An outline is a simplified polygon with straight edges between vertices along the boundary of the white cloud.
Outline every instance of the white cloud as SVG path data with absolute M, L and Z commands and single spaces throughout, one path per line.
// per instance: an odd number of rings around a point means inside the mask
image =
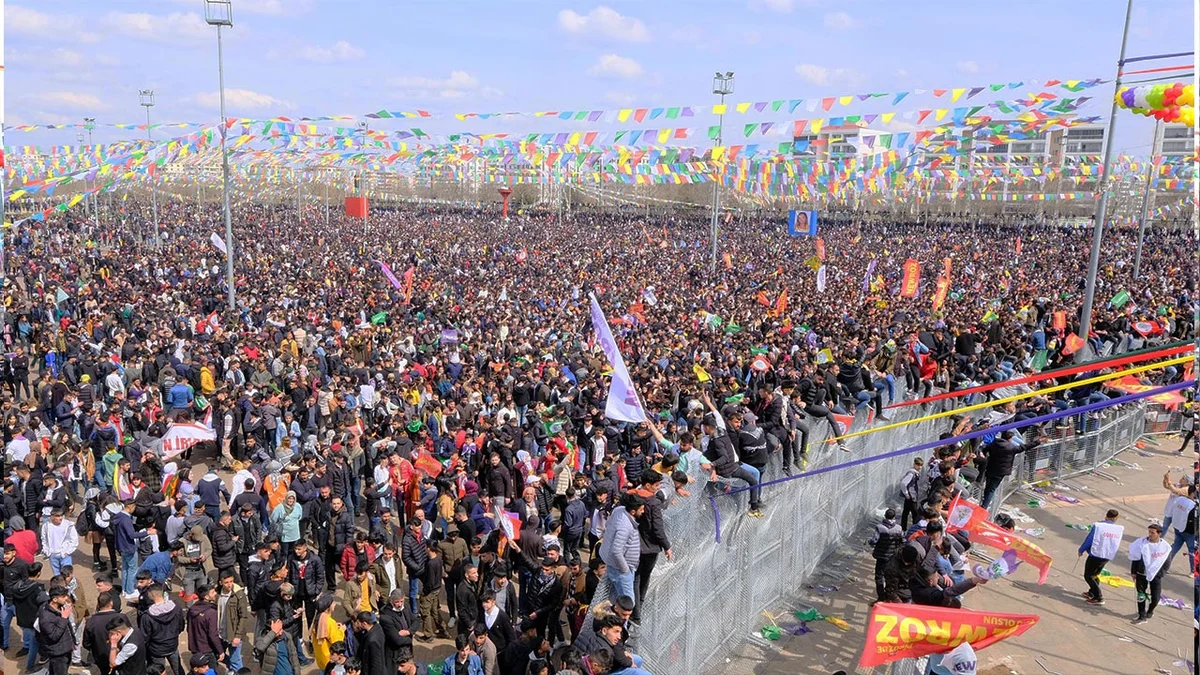
M 840 11 L 825 14 L 824 19 L 824 27 L 829 30 L 839 31 L 846 30 L 856 27 L 858 23 L 855 19 L 845 12 Z
M 110 107 L 94 95 L 82 92 L 58 91 L 31 95 L 30 98 L 43 105 L 73 110 L 86 111 L 104 110 Z
M 3 19 L 5 31 L 17 35 L 22 35 L 47 40 L 92 43 L 99 39 L 98 34 L 85 30 L 81 18 L 70 15 L 54 15 L 41 12 L 21 6 L 8 4 L 3 9 L 4 15 Z
M 770 10 L 781 13 L 789 13 L 793 8 L 794 4 L 794 0 L 764 0 L 764 5 Z
M 84 69 L 88 67 L 99 66 L 109 67 L 119 65 L 119 59 L 107 54 L 84 54 L 75 50 L 64 48 L 55 48 L 48 50 L 15 50 L 7 57 L 10 64 L 18 64 L 24 66 L 28 69 L 47 70 L 59 68 Z
M 461 99 L 471 95 L 487 99 L 495 99 L 503 97 L 503 92 L 495 87 L 482 86 L 478 78 L 464 71 L 456 70 L 444 79 L 421 76 L 402 76 L 389 80 L 390 86 L 400 89 L 401 97 L 420 99 L 443 99 L 448 100 Z
M 558 15 L 558 25 L 564 32 L 587 37 L 596 37 L 625 42 L 649 42 L 650 34 L 643 22 L 640 20 L 625 16 L 614 10 L 605 6 L 599 6 L 583 16 L 571 10 L 561 10 Z
M 967 74 L 975 74 L 979 72 L 980 68 L 977 62 L 970 60 L 958 62 L 956 66 L 959 72 Z
M 336 63 L 361 59 L 366 56 L 365 51 L 344 40 L 340 40 L 329 46 L 310 45 L 292 53 L 292 58 L 313 63 Z M 276 50 L 270 50 L 266 56 L 271 59 L 276 60 L 288 59 L 288 54 Z
M 201 16 L 195 12 L 183 13 L 172 13 L 166 16 L 143 13 L 131 13 L 111 12 L 105 18 L 104 23 L 114 31 L 127 37 L 152 42 L 174 45 L 182 43 L 193 44 L 203 41 L 215 39 L 213 28 L 207 25 Z
M 861 83 L 864 79 L 862 74 L 852 68 L 830 68 L 813 64 L 800 64 L 795 67 L 796 73 L 804 80 L 812 84 L 819 85 L 840 84 L 855 85 Z
M 312 0 L 235 0 L 232 7 L 236 21 L 237 16 L 243 13 L 252 14 L 278 16 L 285 13 L 298 14 L 310 11 L 313 5 Z M 186 5 L 195 8 L 201 0 L 172 0 L 175 4 Z
M 612 76 L 626 78 L 634 78 L 640 76 L 643 72 L 642 66 L 634 59 L 613 54 L 605 54 L 588 71 L 594 76 Z
M 261 109 L 274 107 L 279 108 L 292 108 L 291 104 L 272 96 L 251 90 L 234 88 L 225 90 L 227 113 L 243 109 Z M 202 106 L 210 108 L 219 108 L 220 104 L 219 91 L 198 93 L 193 98 L 194 102 Z
M 608 91 L 605 96 L 606 100 L 616 105 L 627 106 L 632 105 L 636 99 L 634 95 L 626 92 Z

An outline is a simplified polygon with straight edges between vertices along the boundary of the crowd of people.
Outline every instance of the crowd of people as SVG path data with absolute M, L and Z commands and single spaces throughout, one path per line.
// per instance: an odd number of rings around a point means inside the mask
M 845 431 L 837 417 L 870 407 L 881 419 L 904 397 L 1004 380 L 1069 361 L 1066 337 L 1077 330 L 1089 234 L 1030 222 L 967 227 L 957 222 L 841 222 L 825 227 L 818 240 L 788 237 L 782 217 L 737 223 L 722 230 L 721 259 L 711 267 L 702 216 L 583 210 L 564 222 L 539 211 L 504 221 L 489 211 L 399 208 L 324 225 L 319 213 L 268 203 L 235 208 L 236 312 L 225 308 L 224 257 L 208 243 L 217 209 L 180 200 L 158 204 L 167 240 L 147 242 L 148 218 L 135 199 L 97 228 L 73 213 L 9 233 L 1 331 L 0 418 L 4 443 L 3 649 L 12 647 L 11 618 L 20 629 L 23 666 L 60 675 L 77 663 L 102 673 L 254 672 L 298 675 L 313 663 L 322 673 L 424 673 L 432 660 L 447 674 L 648 673 L 633 646 L 657 561 L 675 555 L 663 511 L 694 490 L 757 484 L 807 466 L 813 430 Z M 1101 354 L 1191 337 L 1198 297 L 1184 233 L 1150 234 L 1140 277 L 1131 275 L 1132 236 L 1115 230 L 1104 241 L 1099 297 L 1128 292 L 1126 303 L 1098 303 L 1089 344 Z M 914 481 L 899 523 L 887 521 L 876 548 L 881 596 L 945 605 L 967 588 L 940 565 L 939 552 L 956 550 L 936 518 L 960 467 L 972 465 L 989 501 L 1019 452 L 1037 437 L 1001 437 L 978 452 L 947 451 L 930 480 Z M 605 308 L 650 420 L 630 424 L 604 417 L 610 372 L 588 320 L 589 293 Z M 1099 385 L 1072 389 L 994 411 L 993 422 L 1089 403 L 1110 390 Z M 204 428 L 215 438 L 183 449 L 156 443 L 176 425 Z M 924 268 L 915 298 L 899 294 L 904 262 L 912 257 Z M 943 306 L 932 309 L 932 297 L 949 258 L 951 285 Z M 770 507 L 756 488 L 750 495 L 750 517 Z M 910 516 L 923 533 L 903 543 Z M 1155 382 L 1180 379 L 1173 370 L 1150 374 Z M 826 267 L 819 288 L 812 259 Z M 80 580 L 81 560 L 96 578 Z

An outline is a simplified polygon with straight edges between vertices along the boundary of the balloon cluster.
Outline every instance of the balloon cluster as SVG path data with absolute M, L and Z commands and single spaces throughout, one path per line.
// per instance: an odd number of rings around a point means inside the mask
M 1116 99 L 1119 106 L 1136 113 L 1166 122 L 1179 122 L 1191 127 L 1195 127 L 1195 87 L 1191 84 L 1174 83 L 1170 85 L 1162 84 L 1124 88 L 1118 92 Z

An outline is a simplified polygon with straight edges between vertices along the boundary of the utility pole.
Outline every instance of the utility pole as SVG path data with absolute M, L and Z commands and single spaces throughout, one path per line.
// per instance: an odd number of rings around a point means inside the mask
M 161 243 L 159 228 L 159 221 L 157 211 L 157 174 L 156 167 L 152 158 L 150 168 L 148 172 L 152 190 L 153 235 L 156 249 Z M 140 105 L 146 108 L 146 115 L 147 123 L 146 128 L 147 140 L 152 142 L 151 129 L 151 109 L 155 104 L 155 94 L 153 89 L 139 90 L 139 99 Z
M 712 93 L 720 96 L 721 110 L 719 116 L 718 131 L 715 148 L 722 145 L 724 106 L 725 96 L 734 93 L 734 74 L 731 70 L 722 75 L 719 71 L 714 76 Z M 718 242 L 719 199 L 720 177 L 714 167 L 711 224 L 711 256 L 710 271 L 715 272 L 717 264 Z M 715 156 L 712 162 L 717 165 Z
M 1115 123 L 1118 113 L 1117 97 L 1114 95 L 1107 128 L 1105 133 L 1102 172 L 1098 182 L 1099 195 L 1095 217 L 1084 300 L 1078 337 L 1086 341 L 1090 333 L 1095 296 L 1099 259 L 1107 208 L 1107 186 L 1111 173 L 1111 162 L 1114 146 L 1114 137 Z M 1133 0 L 1127 0 L 1127 5 L 1114 87 L 1114 92 L 1119 92 L 1121 88 L 1121 73 L 1124 63 L 1132 9 Z M 1092 359 L 1091 348 L 1086 346 L 1077 352 L 1077 361 L 1084 362 Z
M 1133 272 L 1134 280 L 1140 277 L 1141 264 L 1145 233 L 1147 228 L 1149 217 L 1149 210 L 1152 199 L 1152 183 L 1159 156 L 1155 151 L 1161 147 L 1162 133 L 1162 120 L 1156 120 L 1151 147 L 1150 161 L 1147 168 L 1145 184 L 1143 192 L 1141 212 Z
M 92 209 L 93 222 L 98 232 L 99 231 L 98 198 L 97 194 L 93 193 L 90 200 Z M 89 146 L 94 146 L 92 133 L 95 125 L 95 118 L 85 117 L 84 119 L 85 127 L 88 132 L 88 142 Z M 98 185 L 98 180 L 92 185 Z

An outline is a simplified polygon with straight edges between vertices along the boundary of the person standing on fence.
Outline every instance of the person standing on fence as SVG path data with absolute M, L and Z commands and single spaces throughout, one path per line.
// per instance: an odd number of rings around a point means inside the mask
M 1137 596 L 1138 617 L 1133 620 L 1133 624 L 1143 624 L 1153 617 L 1153 613 L 1160 600 L 1162 578 L 1166 572 L 1166 563 L 1169 553 L 1169 547 L 1166 541 L 1162 539 L 1162 525 L 1152 522 L 1148 527 L 1148 535 L 1133 542 L 1128 550 L 1131 562 L 1131 573 L 1134 577 Z
M 705 416 L 702 423 L 702 428 L 708 441 L 704 456 L 712 465 L 711 480 L 716 481 L 717 477 L 726 478 L 736 478 L 747 483 L 750 488 L 749 515 L 755 517 L 762 517 L 759 483 L 761 477 L 757 470 L 738 461 L 736 457 L 733 443 L 726 429 L 726 424 L 720 413 L 712 403 L 709 396 L 706 392 L 703 396 L 703 401 L 710 410 L 710 414 Z
M 1005 430 L 1000 437 L 984 447 L 983 452 L 987 459 L 985 471 L 986 484 L 981 506 L 989 509 L 992 500 L 1004 479 L 1008 477 L 1013 471 L 1016 455 L 1025 451 L 1026 446 L 1016 444 L 1013 439 L 1015 433 L 1011 430 Z
M 1083 576 L 1089 590 L 1083 594 L 1089 604 L 1100 606 L 1104 605 L 1103 595 L 1098 579 L 1106 564 L 1114 558 L 1119 548 L 1123 534 L 1123 527 L 1115 523 L 1120 513 L 1115 509 L 1109 509 L 1104 520 L 1093 524 L 1087 536 L 1078 549 L 1080 558 L 1086 552 L 1088 556 L 1084 567 Z
M 886 600 L 886 582 L 884 573 L 888 562 L 899 550 L 904 543 L 904 530 L 895 520 L 895 510 L 890 508 L 885 511 L 883 520 L 876 525 L 876 533 L 872 539 L 875 562 L 875 581 L 877 596 L 876 602 L 882 602 Z
M 634 579 L 640 559 L 641 549 L 638 521 L 645 511 L 645 504 L 642 498 L 632 493 L 627 493 L 621 497 L 621 505 L 616 507 L 609 518 L 599 551 L 600 557 L 607 567 L 606 577 L 611 585 L 613 596 L 635 596 Z
M 907 530 L 910 516 L 915 520 L 919 517 L 918 507 L 921 476 L 925 461 L 919 456 L 914 458 L 912 468 L 907 471 L 900 481 L 900 492 L 903 499 L 903 505 L 900 523 L 901 530 Z

